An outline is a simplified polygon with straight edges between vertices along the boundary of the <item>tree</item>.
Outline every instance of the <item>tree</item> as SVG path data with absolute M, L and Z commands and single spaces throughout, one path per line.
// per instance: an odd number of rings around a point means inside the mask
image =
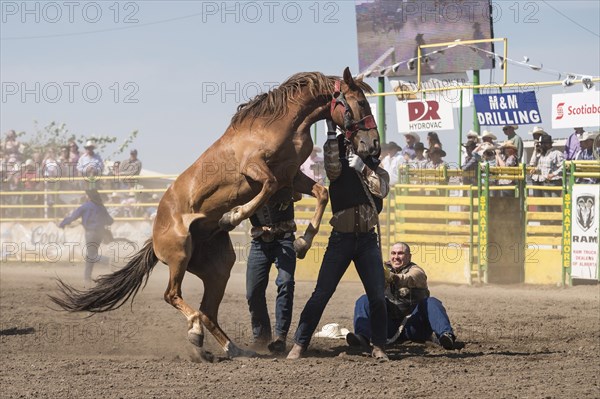
M 101 153 L 111 144 L 117 142 L 117 137 L 108 135 L 81 135 L 77 136 L 69 131 L 65 123 L 58 123 L 53 121 L 40 129 L 37 121 L 34 121 L 36 131 L 30 139 L 21 141 L 24 145 L 23 155 L 25 159 L 32 158 L 34 153 L 39 153 L 43 156 L 48 150 L 52 148 L 58 153 L 61 147 L 65 146 L 71 141 L 76 142 L 81 149 L 86 141 L 91 139 L 96 142 L 97 152 Z M 103 159 L 110 160 L 115 157 L 123 154 L 134 141 L 139 132 L 135 130 L 121 143 L 115 151 L 108 155 L 103 153 Z M 24 136 L 26 132 L 20 132 L 17 136 Z

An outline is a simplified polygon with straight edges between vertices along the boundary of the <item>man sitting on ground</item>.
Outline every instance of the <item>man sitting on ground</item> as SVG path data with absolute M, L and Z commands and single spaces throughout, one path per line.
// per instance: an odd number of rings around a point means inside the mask
M 427 277 L 424 270 L 411 261 L 410 247 L 406 243 L 398 242 L 393 245 L 390 251 L 390 262 L 385 262 L 386 286 L 385 291 L 388 321 L 388 344 L 407 340 L 419 342 L 434 341 L 447 350 L 455 349 L 456 338 L 444 307 L 438 299 L 430 296 L 427 283 Z M 349 346 L 359 346 L 368 347 L 371 334 L 371 329 L 368 299 L 364 294 L 356 301 L 354 315 L 354 333 L 347 334 L 346 339 Z

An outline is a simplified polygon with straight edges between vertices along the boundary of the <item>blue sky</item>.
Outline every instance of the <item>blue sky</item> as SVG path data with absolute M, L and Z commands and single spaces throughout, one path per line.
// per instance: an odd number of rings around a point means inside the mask
M 182 1 L 88 2 L 40 2 L 2 1 L 2 15 L 0 59 L 2 88 L 1 133 L 11 130 L 33 132 L 35 119 L 42 126 L 52 121 L 63 122 L 77 135 L 114 135 L 124 140 L 133 129 L 140 132 L 135 145 L 146 168 L 167 173 L 180 173 L 224 132 L 238 104 L 301 71 L 320 71 L 327 74 L 341 74 L 344 67 L 349 66 L 354 74 L 359 73 L 354 2 L 279 1 L 265 2 Z M 495 37 L 508 37 L 509 57 L 518 60 L 528 56 L 532 64 L 543 64 L 544 69 L 600 76 L 600 4 L 596 1 L 568 1 L 528 2 L 503 1 L 493 3 L 499 13 L 494 23 Z M 581 91 L 579 86 L 569 88 L 557 87 L 539 89 L 537 96 L 545 127 L 550 128 L 551 94 Z M 558 74 L 534 72 L 526 68 L 509 66 L 510 82 L 556 81 Z M 396 126 L 394 98 L 386 99 L 387 138 L 404 145 Z M 457 132 L 439 132 L 446 149 L 456 148 Z M 481 81 L 490 82 L 491 71 L 481 71 Z M 556 137 L 566 137 L 569 130 L 550 131 Z M 465 132 L 473 111 L 465 109 Z M 456 161 L 456 154 L 451 149 L 446 160 Z M 493 80 L 498 80 L 502 73 L 497 69 Z M 377 79 L 366 79 L 375 87 Z M 526 129 L 521 129 L 519 134 L 526 137 Z M 22 88 L 30 90 L 23 98 Z M 16 86 L 19 92 L 11 94 Z

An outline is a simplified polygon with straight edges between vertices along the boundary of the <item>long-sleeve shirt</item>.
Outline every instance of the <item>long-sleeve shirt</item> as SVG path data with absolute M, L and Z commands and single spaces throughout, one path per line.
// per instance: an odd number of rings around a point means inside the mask
M 384 272 L 386 279 L 385 295 L 388 303 L 388 315 L 393 319 L 402 319 L 413 311 L 420 301 L 430 296 L 428 288 L 426 272 L 414 263 L 411 262 L 399 269 L 394 269 L 390 263 L 384 264 Z
M 411 160 L 415 158 L 416 157 L 416 153 L 414 149 L 414 144 L 413 146 L 409 146 L 407 145 L 402 149 L 401 153 L 403 156 L 407 155 Z
M 104 229 L 106 225 L 110 225 L 113 223 L 113 219 L 109 214 L 106 208 L 91 201 L 87 201 L 78 208 L 70 215 L 65 218 L 58 226 L 62 228 L 71 223 L 75 220 L 81 217 L 83 226 L 86 231 L 98 231 Z
M 531 178 L 533 182 L 540 182 L 541 177 L 537 168 L 540 156 L 541 156 L 540 152 L 536 149 L 533 150 L 531 158 L 529 162 L 529 166 L 532 167 L 536 168 L 531 174 Z
M 84 176 L 88 176 L 92 175 L 92 172 L 88 172 L 88 169 L 92 169 L 94 171 L 94 175 L 101 175 L 103 172 L 104 164 L 101 158 L 98 154 L 89 155 L 86 153 L 80 157 L 77 163 L 77 168 L 78 172 Z
M 550 149 L 544 154 L 540 154 L 538 161 L 537 168 L 539 171 L 539 182 L 562 180 L 562 171 L 564 159 L 563 154 L 561 151 L 554 149 Z M 552 173 L 552 177 L 548 176 Z
M 515 134 L 514 136 L 510 137 L 509 137 L 507 141 L 512 142 L 517 148 L 517 161 L 520 162 L 522 161 L 523 153 L 523 142 L 520 136 L 519 136 Z
M 565 160 L 574 160 L 577 153 L 580 149 L 579 135 L 574 131 L 567 139 L 565 145 L 563 155 Z
M 465 162 L 462 166 L 463 176 L 463 184 L 473 185 L 476 182 L 477 170 L 478 165 L 481 158 L 477 153 L 474 152 L 470 155 L 466 155 Z
M 342 210 L 335 213 L 330 222 L 334 229 L 339 232 L 367 232 L 378 224 L 378 212 L 369 204 L 361 204 L 355 207 Z M 389 175 L 383 168 L 379 167 L 374 171 L 365 166 L 363 170 L 363 180 L 372 195 L 379 198 L 385 198 L 389 192 Z M 325 169 L 328 179 L 332 182 L 339 178 L 342 172 L 342 165 L 339 156 L 339 148 L 337 140 L 327 140 L 323 146 L 324 154 Z M 363 190 L 363 186 L 356 189 Z
M 389 184 L 392 186 L 397 184 L 399 180 L 399 167 L 405 163 L 405 159 L 403 154 L 399 150 L 396 154 L 388 156 L 382 160 L 381 165 L 388 173 L 390 177 Z

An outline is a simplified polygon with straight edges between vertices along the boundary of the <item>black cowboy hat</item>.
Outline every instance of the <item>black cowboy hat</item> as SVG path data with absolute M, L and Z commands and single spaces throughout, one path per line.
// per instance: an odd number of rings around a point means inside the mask
M 438 147 L 434 147 L 428 150 L 429 155 L 430 154 L 439 153 L 441 154 L 441 157 L 445 157 L 447 154 L 446 155 L 445 151 Z

